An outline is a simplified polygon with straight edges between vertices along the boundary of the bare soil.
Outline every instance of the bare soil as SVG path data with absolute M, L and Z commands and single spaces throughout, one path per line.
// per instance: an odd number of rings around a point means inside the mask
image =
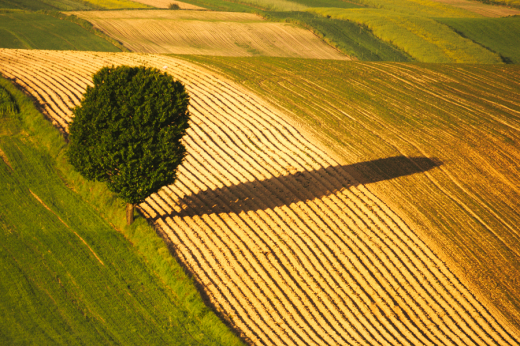
M 445 4 L 464 9 L 465 10 L 479 14 L 486 17 L 505 17 L 509 16 L 520 15 L 520 10 L 504 6 L 492 5 L 483 3 L 478 1 L 464 0 L 432 0 L 434 1 Z
M 70 12 L 89 21 L 108 35 L 121 42 L 130 50 L 136 52 L 228 56 L 267 56 L 349 60 L 350 58 L 325 43 L 309 31 L 288 23 L 276 23 L 264 21 L 261 17 L 253 14 L 226 12 L 198 11 L 104 11 Z
M 124 64 L 152 66 L 163 69 L 185 84 L 191 98 L 191 126 L 185 139 L 188 155 L 178 173 L 178 181 L 146 199 L 139 207 L 146 217 L 157 224 L 176 250 L 178 256 L 192 272 L 218 310 L 255 345 L 518 345 L 517 337 L 501 325 L 499 317 L 492 315 L 401 218 L 362 184 L 372 180 L 359 181 L 353 178 L 354 167 L 339 164 L 318 142 L 261 99 L 222 77 L 196 66 L 171 57 L 130 53 L 101 53 L 12 50 L 0 49 L 0 72 L 8 78 L 14 78 L 43 105 L 56 124 L 66 130 L 71 120 L 70 105 L 78 104 L 93 73 L 103 66 Z M 432 163 L 425 170 L 439 169 L 431 158 L 421 158 Z M 398 162 L 403 158 L 395 157 L 387 160 Z

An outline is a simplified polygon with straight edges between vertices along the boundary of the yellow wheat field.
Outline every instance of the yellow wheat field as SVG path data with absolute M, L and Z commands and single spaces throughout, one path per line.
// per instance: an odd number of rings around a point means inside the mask
M 120 64 L 153 66 L 164 70 L 186 84 L 191 100 L 191 126 L 185 138 L 188 155 L 180 169 L 176 183 L 163 188 L 139 206 L 142 212 L 159 226 L 165 238 L 204 289 L 216 309 L 253 345 L 518 345 L 517 337 L 509 331 L 477 301 L 464 285 L 392 210 L 348 173 L 353 167 L 340 165 L 302 130 L 289 122 L 283 114 L 233 83 L 193 65 L 170 57 L 129 53 L 100 53 L 12 50 L 1 49 L 0 54 L 0 73 L 14 81 L 42 105 L 45 114 L 65 132 L 71 120 L 71 107 L 79 103 L 93 73 L 103 66 Z M 425 169 L 438 169 L 433 164 Z
M 350 59 L 326 44 L 310 32 L 292 24 L 267 22 L 255 14 L 202 11 L 151 11 L 104 11 L 70 12 L 87 20 L 134 52 L 184 54 L 230 56 L 253 56 L 257 55 L 268 56 L 325 59 Z

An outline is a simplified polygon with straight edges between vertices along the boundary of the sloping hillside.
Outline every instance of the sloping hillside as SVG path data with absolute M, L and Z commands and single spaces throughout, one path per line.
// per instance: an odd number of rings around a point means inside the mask
M 102 66 L 114 64 L 147 65 L 161 68 L 187 84 L 191 99 L 192 123 L 186 139 L 188 156 L 179 173 L 178 181 L 150 197 L 140 207 L 145 215 L 160 226 L 166 239 L 199 281 L 219 311 L 254 345 L 338 345 L 351 344 L 374 345 L 518 345 L 517 337 L 499 315 L 486 309 L 404 221 L 366 187 L 383 179 L 422 175 L 441 169 L 444 163 L 422 154 L 415 157 L 395 156 L 347 165 L 339 163 L 306 132 L 259 98 L 228 81 L 190 64 L 168 57 L 139 54 L 19 51 L 1 50 L 1 73 L 13 78 L 43 106 L 48 116 L 65 130 L 70 119 L 70 106 L 78 103 L 92 73 Z M 386 168 L 387 176 L 353 177 L 367 164 Z
M 321 59 L 347 59 L 349 58 L 326 44 L 310 32 L 291 24 L 266 22 L 261 17 L 251 14 L 227 12 L 189 11 L 92 11 L 73 13 L 89 21 L 115 39 L 121 42 L 129 49 L 136 52 L 234 56 L 251 56 L 258 55 L 265 56 L 298 57 Z

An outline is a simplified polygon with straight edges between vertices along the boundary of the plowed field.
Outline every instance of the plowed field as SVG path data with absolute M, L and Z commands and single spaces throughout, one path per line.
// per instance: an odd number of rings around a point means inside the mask
M 202 7 L 179 1 L 171 0 L 133 0 L 136 2 L 140 3 L 159 8 L 168 8 L 170 4 L 174 4 L 178 5 L 180 9 L 185 10 L 206 10 Z
M 347 59 L 349 58 L 326 44 L 310 32 L 292 24 L 267 22 L 260 17 L 253 14 L 225 12 L 193 11 L 104 11 L 70 12 L 87 20 L 113 38 L 123 43 L 125 47 L 135 52 L 229 56 L 266 56 L 295 57 L 321 59 Z
M 497 6 L 489 4 L 476 1 L 464 0 L 433 0 L 433 1 L 456 7 L 461 8 L 468 11 L 479 14 L 486 17 L 502 17 L 518 15 L 520 14 L 520 10 L 503 6 Z
M 190 64 L 168 57 L 122 53 L 95 53 L 10 50 L 0 50 L 0 72 L 20 85 L 41 104 L 45 114 L 65 131 L 70 121 L 70 107 L 78 104 L 92 74 L 102 66 L 114 64 L 145 65 L 162 68 L 186 84 L 191 97 L 191 127 L 186 137 L 188 155 L 179 172 L 178 181 L 148 198 L 140 207 L 146 216 L 156 222 L 183 262 L 194 274 L 215 306 L 254 345 L 518 345 L 518 341 L 473 296 L 463 284 L 392 210 L 363 186 L 375 180 L 355 181 L 351 175 L 356 165 L 342 166 L 312 141 L 301 129 L 260 99 L 228 81 Z M 433 158 L 422 157 L 413 159 L 414 165 L 400 174 L 420 174 L 441 164 Z M 383 159 L 402 166 L 403 156 Z

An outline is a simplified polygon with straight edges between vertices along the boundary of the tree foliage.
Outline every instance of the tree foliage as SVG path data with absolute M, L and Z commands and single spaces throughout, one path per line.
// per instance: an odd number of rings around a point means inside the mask
M 176 169 L 183 159 L 186 152 L 181 140 L 188 127 L 189 114 L 188 109 L 189 97 L 181 83 L 157 69 L 144 67 L 114 66 L 103 68 L 93 76 L 94 87 L 88 87 L 80 106 L 73 110 L 75 117 L 70 127 L 68 158 L 76 170 L 87 179 L 106 182 L 110 190 L 116 193 L 129 204 L 139 203 L 165 185 L 172 184 L 176 177 Z

